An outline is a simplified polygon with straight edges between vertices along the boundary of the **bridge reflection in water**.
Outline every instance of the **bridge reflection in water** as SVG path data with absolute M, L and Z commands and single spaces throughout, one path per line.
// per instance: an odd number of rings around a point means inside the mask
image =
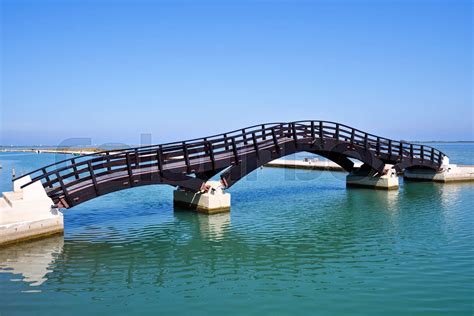
M 217 241 L 224 239 L 226 233 L 231 227 L 231 217 L 230 213 L 223 213 L 215 214 L 212 216 L 208 216 L 201 214 L 194 214 L 190 213 L 185 209 L 175 208 L 174 217 L 175 215 L 176 220 L 183 221 L 188 221 L 196 226 L 196 230 L 200 234 L 201 238 L 210 240 Z
M 0 250 L 0 273 L 9 273 L 13 274 L 12 281 L 16 275 L 21 275 L 21 280 L 30 283 L 31 286 L 41 286 L 47 279 L 47 274 L 52 271 L 56 258 L 63 252 L 64 240 L 63 236 L 54 236 L 45 239 L 28 242 L 10 246 Z
M 190 291 L 185 285 L 189 280 L 182 272 L 201 268 L 204 274 L 216 275 L 242 268 L 247 264 L 258 264 L 263 273 L 290 274 L 295 278 L 302 274 L 309 279 L 324 279 L 335 262 L 353 259 L 359 251 L 364 255 L 382 242 L 385 246 L 382 254 L 374 252 L 373 256 L 387 256 L 393 260 L 400 255 L 397 248 L 385 243 L 386 239 L 399 243 L 398 236 L 423 234 L 422 240 L 428 240 L 426 236 L 439 240 L 463 230 L 454 226 L 462 214 L 452 213 L 459 209 L 459 195 L 468 188 L 472 188 L 472 184 L 461 185 L 415 184 L 409 183 L 401 191 L 385 192 L 366 190 L 360 191 L 332 190 L 330 201 L 323 199 L 316 193 L 310 197 L 317 207 L 307 202 L 290 208 L 276 206 L 266 210 L 260 210 L 258 222 L 252 213 L 237 209 L 233 216 L 237 217 L 235 225 L 229 213 L 220 214 L 210 217 L 195 213 L 167 210 L 157 210 L 146 219 L 126 221 L 115 221 L 116 226 L 105 230 L 92 229 L 86 236 L 83 230 L 71 230 L 65 244 L 62 236 L 11 246 L 0 251 L 0 273 L 11 273 L 10 280 L 22 280 L 32 286 L 47 286 L 58 291 L 69 291 L 76 286 L 81 291 L 110 289 L 124 282 L 130 287 L 154 285 L 164 291 L 167 286 L 176 285 L 182 290 Z M 281 262 L 277 273 L 266 265 L 272 262 Z M 431 222 L 436 218 L 436 225 L 425 225 L 414 230 L 412 225 Z M 374 259 L 368 256 L 369 262 L 361 262 L 369 267 Z M 443 233 L 436 237 L 431 236 L 433 230 Z M 158 216 L 162 218 L 161 224 L 156 224 Z M 275 196 L 280 202 L 286 198 Z M 99 219 L 96 226 L 104 224 Z M 51 285 L 44 285 L 49 278 Z M 420 198 L 420 190 L 426 198 Z M 280 169 L 273 173 L 281 175 Z M 359 243 L 366 246 L 359 249 Z M 289 252 L 291 260 L 287 258 Z

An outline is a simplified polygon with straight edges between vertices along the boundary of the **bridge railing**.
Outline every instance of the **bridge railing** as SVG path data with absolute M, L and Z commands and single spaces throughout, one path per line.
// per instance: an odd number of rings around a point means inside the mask
M 45 187 L 58 191 L 66 187 L 70 187 L 86 180 L 91 180 L 107 174 L 121 172 L 129 172 L 137 169 L 150 168 L 154 167 L 161 171 L 169 164 L 182 164 L 189 165 L 191 160 L 208 158 L 216 155 L 228 153 L 236 155 L 243 148 L 254 147 L 270 138 L 276 131 L 281 134 L 282 123 L 272 123 L 268 124 L 258 125 L 226 133 L 188 141 L 141 147 L 106 151 L 63 160 L 33 171 L 21 177 L 28 175 L 32 177 L 32 181 L 26 185 L 41 180 Z
M 394 140 L 367 133 L 340 123 L 325 121 L 299 121 L 293 123 L 306 127 L 306 133 L 314 134 L 324 138 L 348 142 L 352 145 L 362 146 L 375 152 L 377 156 L 386 156 L 390 160 L 401 161 L 405 159 L 419 159 L 423 161 L 429 161 L 436 165 L 441 166 L 443 159 L 446 155 L 442 152 L 430 146 Z
M 97 182 L 100 177 L 114 173 L 127 175 L 131 178 L 135 171 L 151 168 L 161 173 L 174 166 L 186 166 L 188 172 L 192 172 L 192 162 L 200 160 L 211 161 L 213 165 L 217 155 L 225 155 L 237 162 L 240 155 L 247 150 L 258 150 L 263 147 L 274 146 L 279 149 L 278 144 L 283 138 L 298 141 L 304 139 L 314 143 L 318 141 L 333 140 L 346 142 L 351 146 L 360 146 L 372 151 L 378 156 L 390 161 L 401 161 L 405 159 L 417 159 L 429 161 L 434 164 L 440 166 L 445 155 L 441 152 L 432 147 L 393 140 L 381 137 L 338 123 L 326 121 L 299 121 L 288 123 L 273 123 L 257 125 L 221 134 L 179 142 L 106 151 L 99 153 L 70 158 L 33 171 L 25 175 L 30 175 L 33 180 L 22 187 L 41 180 L 43 184 L 52 193 L 60 193 L 82 182 L 87 181 Z

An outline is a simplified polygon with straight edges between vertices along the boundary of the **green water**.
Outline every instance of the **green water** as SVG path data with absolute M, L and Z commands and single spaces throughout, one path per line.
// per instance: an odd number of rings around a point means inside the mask
M 472 315 L 474 295 L 474 186 L 470 184 L 403 183 L 399 191 L 386 192 L 364 189 L 345 189 L 344 174 L 310 171 L 263 168 L 232 187 L 232 210 L 230 214 L 210 216 L 172 210 L 172 188 L 163 186 L 142 187 L 107 195 L 65 211 L 65 235 L 10 247 L 0 250 L 0 315 L 33 314 L 105 314 L 280 315 Z M 0 185 L 2 190 L 10 190 L 9 173 L 12 165 L 18 170 L 29 169 L 56 159 L 55 155 L 17 154 L 0 154 L 0 162 L 3 166 Z M 474 145 L 462 145 L 445 151 L 465 163 L 472 163 Z

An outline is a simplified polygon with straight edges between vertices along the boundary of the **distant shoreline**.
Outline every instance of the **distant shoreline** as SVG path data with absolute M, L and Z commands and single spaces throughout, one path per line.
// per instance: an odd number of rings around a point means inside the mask
M 63 154 L 84 155 L 95 154 L 104 151 L 103 149 L 95 148 L 79 149 L 65 148 L 63 149 L 59 148 L 55 148 L 35 147 L 37 148 L 29 147 L 7 147 L 9 148 L 0 147 L 0 152 L 14 152 L 37 153 L 52 153 Z
M 415 143 L 474 143 L 474 140 L 470 141 L 408 141 L 406 142 Z
M 44 145 L 0 145 L 0 151 L 10 151 L 29 150 L 33 151 L 37 150 L 41 150 L 45 151 L 48 150 L 57 151 L 78 152 L 82 151 L 93 152 L 98 152 L 103 151 L 120 149 L 129 148 L 140 147 L 140 145 L 134 145 L 127 147 L 120 147 L 103 148 L 91 146 L 89 147 L 61 146 Z M 460 140 L 450 141 L 432 140 L 428 141 L 412 140 L 400 140 L 408 143 L 421 143 L 425 144 L 430 143 L 447 143 L 445 144 L 454 143 L 474 143 L 474 140 Z
M 92 154 L 110 150 L 123 149 L 121 148 L 110 148 L 88 147 L 70 147 L 37 145 L 25 146 L 8 146 L 0 145 L 0 152 L 25 152 L 48 153 L 55 153 L 68 154 L 81 155 Z M 407 142 L 417 144 L 470 144 L 474 143 L 474 141 L 407 141 L 403 140 L 403 142 Z

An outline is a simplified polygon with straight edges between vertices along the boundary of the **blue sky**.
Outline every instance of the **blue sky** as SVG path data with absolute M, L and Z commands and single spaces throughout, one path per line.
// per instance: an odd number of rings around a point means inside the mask
M 58 144 L 72 137 L 90 137 L 95 144 L 114 142 L 138 144 L 142 133 L 151 133 L 153 143 L 204 136 L 265 122 L 317 119 L 337 121 L 383 136 L 401 139 L 473 140 L 473 30 L 471 1 L 404 1 L 137 1 L 42 1 L 2 0 L 1 33 L 1 144 Z

